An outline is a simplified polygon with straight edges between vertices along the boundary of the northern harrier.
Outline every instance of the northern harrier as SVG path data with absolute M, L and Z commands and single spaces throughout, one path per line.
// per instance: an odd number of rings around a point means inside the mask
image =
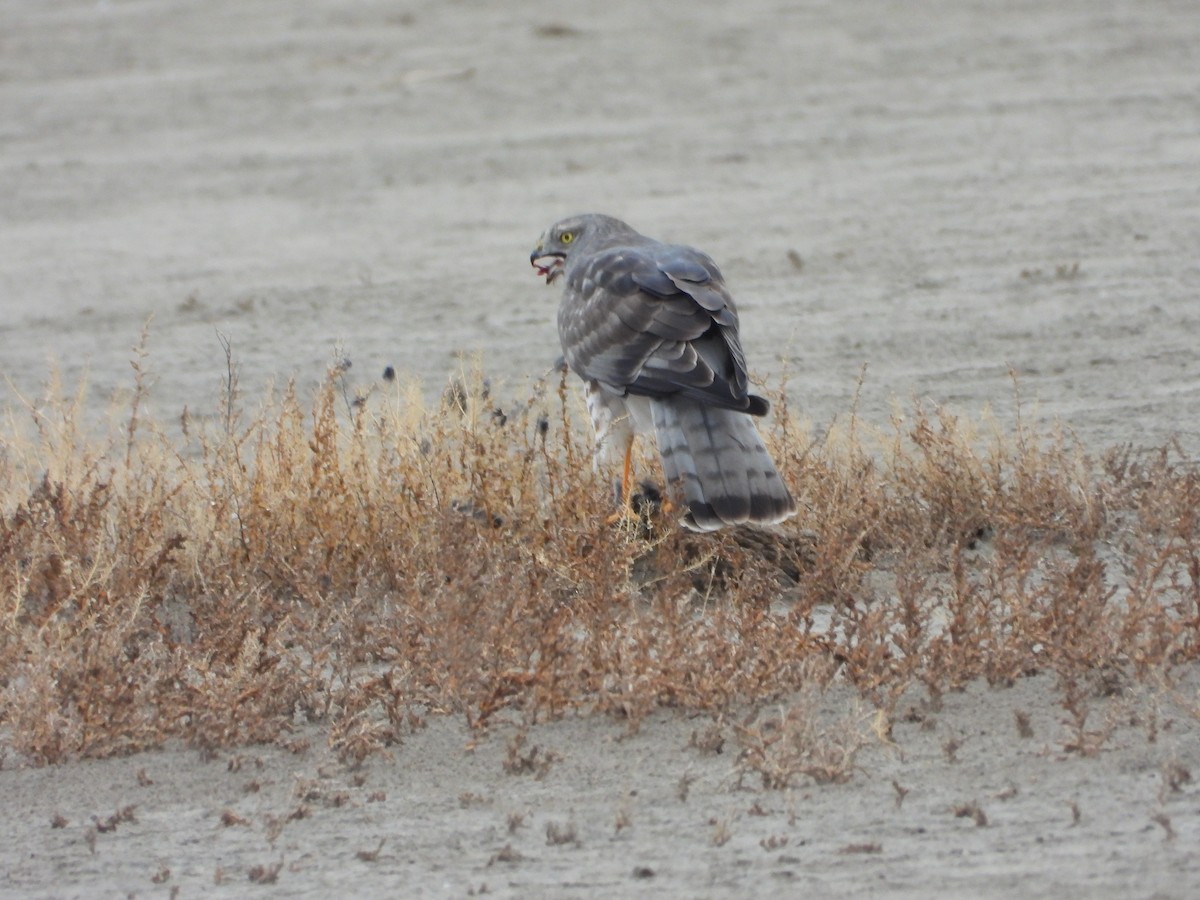
M 682 523 L 691 530 L 710 531 L 740 523 L 778 523 L 795 513 L 795 505 L 760 437 L 753 419 L 767 413 L 768 401 L 750 393 L 734 303 L 713 260 L 691 247 L 667 244 L 645 237 L 618 219 L 597 213 L 563 219 L 545 232 L 531 255 L 531 262 L 549 284 L 564 274 L 566 284 L 558 314 L 558 328 L 566 362 L 585 381 L 587 402 L 597 437 L 596 466 L 622 465 L 621 496 L 628 506 L 631 489 L 631 453 L 635 433 L 654 433 L 668 486 L 681 494 L 688 510 Z

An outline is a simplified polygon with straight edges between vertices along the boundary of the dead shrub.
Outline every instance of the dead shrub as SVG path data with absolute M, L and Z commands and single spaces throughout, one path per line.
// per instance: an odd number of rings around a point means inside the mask
M 832 717 L 820 709 L 829 675 L 812 666 L 809 681 L 788 705 L 758 725 L 748 721 L 734 727 L 741 749 L 736 768 L 739 779 L 752 772 L 760 775 L 764 789 L 785 789 L 803 777 L 819 784 L 846 782 L 854 775 L 858 753 L 873 741 L 864 716 L 856 708 Z
M 738 730 L 743 767 L 777 787 L 800 776 L 833 781 L 849 776 L 863 739 L 857 727 L 832 728 L 812 713 L 810 692 L 837 678 L 888 714 L 914 683 L 935 698 L 978 677 L 1000 684 L 1043 669 L 1059 673 L 1081 753 L 1094 745 L 1083 699 L 1070 688 L 1096 671 L 1163 680 L 1200 655 L 1200 477 L 1176 448 L 1117 448 L 1094 457 L 1063 434 L 989 428 L 920 404 L 879 433 L 852 418 L 814 439 L 779 401 L 770 439 L 802 512 L 779 529 L 687 535 L 665 513 L 649 511 L 639 527 L 607 526 L 611 490 L 591 469 L 590 438 L 575 388 L 558 376 L 504 405 L 479 372 L 469 374 L 432 407 L 394 379 L 371 391 L 351 391 L 339 361 L 309 402 L 291 384 L 246 415 L 231 354 L 219 407 L 208 417 L 185 416 L 174 436 L 144 415 L 148 358 L 139 350 L 129 408 L 103 428 L 89 420 L 84 390 L 69 396 L 52 380 L 40 401 L 19 399 L 0 438 L 0 737 L 7 749 L 34 763 L 127 753 L 178 739 L 206 749 L 268 740 L 287 744 L 297 723 L 320 722 L 341 758 L 353 764 L 386 750 L 432 714 L 457 714 L 479 729 L 507 710 L 529 724 L 574 710 L 620 716 L 631 728 L 660 707 L 723 714 L 740 707 L 783 704 L 776 718 Z

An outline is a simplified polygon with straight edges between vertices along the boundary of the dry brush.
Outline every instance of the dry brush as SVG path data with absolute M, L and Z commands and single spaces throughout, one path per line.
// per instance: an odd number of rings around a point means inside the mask
M 0 739 L 9 752 L 36 763 L 126 753 L 175 740 L 202 747 L 283 740 L 302 723 L 319 722 L 343 757 L 358 761 L 385 748 L 432 714 L 457 714 L 479 729 L 506 710 L 529 722 L 578 710 L 637 721 L 663 707 L 713 712 L 771 704 L 786 735 L 817 735 L 786 703 L 837 678 L 887 714 L 913 684 L 936 695 L 982 677 L 999 684 L 1039 670 L 1057 672 L 1071 703 L 1102 672 L 1166 680 L 1200 653 L 1200 480 L 1176 451 L 1121 448 L 1094 457 L 1060 433 L 1038 434 L 1022 423 L 980 434 L 978 425 L 920 405 L 875 434 L 852 417 L 816 439 L 779 403 L 770 439 L 802 512 L 778 531 L 689 535 L 653 509 L 638 526 L 606 524 L 611 492 L 591 470 L 589 444 L 572 386 L 556 377 L 503 407 L 477 375 L 428 407 L 417 389 L 395 383 L 352 397 L 337 365 L 310 401 L 289 386 L 251 415 L 243 413 L 233 366 L 218 413 L 170 432 L 141 415 L 147 384 L 139 354 L 135 387 L 124 415 L 99 434 L 85 422 L 86 399 L 57 389 L 9 414 L 0 447 Z M 806 755 L 776 778 L 816 763 Z

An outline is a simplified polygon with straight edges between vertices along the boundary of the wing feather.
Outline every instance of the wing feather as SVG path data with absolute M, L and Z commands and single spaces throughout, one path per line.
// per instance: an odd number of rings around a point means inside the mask
M 767 402 L 749 394 L 745 361 L 737 331 L 737 311 L 715 263 L 706 255 L 688 247 L 667 245 L 640 236 L 627 244 L 598 252 L 570 267 L 559 322 L 566 360 L 584 379 L 597 380 L 610 390 L 658 398 L 679 394 L 719 406 L 760 415 L 766 412 Z

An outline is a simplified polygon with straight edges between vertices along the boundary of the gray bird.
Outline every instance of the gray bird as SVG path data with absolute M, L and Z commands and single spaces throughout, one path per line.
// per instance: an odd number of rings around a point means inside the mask
M 706 532 L 741 523 L 772 524 L 794 515 L 795 505 L 762 441 L 753 420 L 768 413 L 768 401 L 750 393 L 735 306 L 713 259 L 691 247 L 663 243 L 642 235 L 622 221 L 606 215 L 586 214 L 561 220 L 543 234 L 529 259 L 548 284 L 565 275 L 565 287 L 558 313 L 558 329 L 566 362 L 585 382 L 587 403 L 597 438 L 596 467 L 622 466 L 621 493 L 627 511 L 631 497 L 631 449 L 636 433 L 654 434 L 668 486 L 686 502 L 685 528 Z

